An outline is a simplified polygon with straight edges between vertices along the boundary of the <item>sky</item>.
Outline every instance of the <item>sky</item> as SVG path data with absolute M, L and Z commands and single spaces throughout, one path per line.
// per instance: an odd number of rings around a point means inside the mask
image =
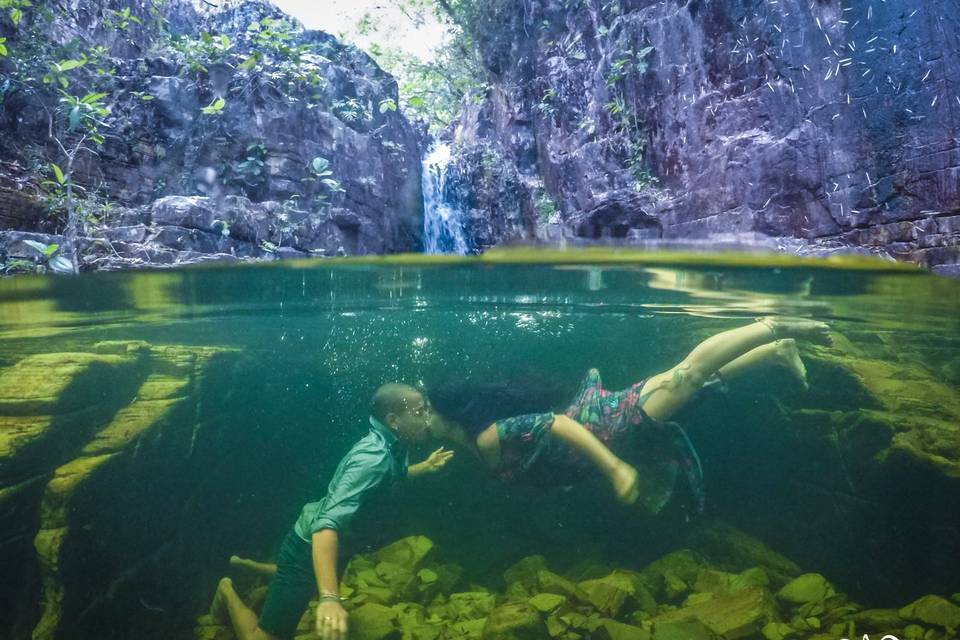
M 443 42 L 445 34 L 444 27 L 430 16 L 426 24 L 416 27 L 403 13 L 387 0 L 272 0 L 280 9 L 297 18 L 308 28 L 324 30 L 363 49 L 373 40 L 378 40 L 383 44 L 397 47 L 424 60 L 429 59 L 434 48 Z M 381 34 L 371 39 L 357 33 L 356 24 L 367 13 L 377 22 Z

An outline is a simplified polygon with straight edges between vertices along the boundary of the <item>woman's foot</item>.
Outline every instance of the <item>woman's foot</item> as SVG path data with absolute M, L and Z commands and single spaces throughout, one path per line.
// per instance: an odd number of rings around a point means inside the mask
M 816 344 L 831 345 L 833 341 L 830 332 L 830 326 L 824 322 L 802 318 L 794 318 L 774 316 L 759 317 L 756 320 L 769 328 L 774 339 L 797 338 Z
M 810 389 L 806 377 L 806 369 L 801 359 L 794 339 L 788 338 L 779 340 L 774 343 L 777 356 L 780 362 L 802 386 L 805 390 Z
M 225 624 L 229 624 L 230 620 L 226 602 L 226 597 L 225 592 L 228 590 L 233 590 L 232 580 L 228 577 L 224 577 L 220 581 L 215 595 L 209 610 L 209 615 L 219 622 Z
M 618 500 L 625 504 L 632 504 L 636 502 L 639 496 L 639 486 L 637 470 L 632 466 L 620 460 L 613 470 L 610 477 L 611 482 Z

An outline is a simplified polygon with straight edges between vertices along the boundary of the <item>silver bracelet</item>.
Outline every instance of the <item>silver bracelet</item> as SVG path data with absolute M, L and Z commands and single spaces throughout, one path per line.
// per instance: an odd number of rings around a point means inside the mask
M 334 601 L 341 602 L 345 599 L 337 594 L 333 593 L 320 593 L 317 601 Z

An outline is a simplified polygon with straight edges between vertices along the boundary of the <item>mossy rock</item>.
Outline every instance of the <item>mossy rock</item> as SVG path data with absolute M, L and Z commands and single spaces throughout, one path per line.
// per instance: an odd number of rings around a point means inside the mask
M 486 618 L 493 611 L 495 604 L 495 595 L 487 592 L 464 592 L 450 595 L 446 608 L 448 617 L 452 620 L 460 621 Z
M 653 640 L 716 640 L 717 636 L 706 626 L 697 620 L 684 620 L 686 621 L 668 622 L 662 622 L 654 626 L 653 635 Z
M 688 590 L 690 584 L 694 583 L 700 570 L 706 566 L 702 559 L 693 551 L 689 549 L 682 549 L 666 555 L 654 561 L 640 572 L 641 579 L 651 594 L 659 600 L 662 595 L 671 600 Z
M 400 640 L 401 634 L 398 622 L 398 613 L 392 608 L 378 604 L 370 603 L 357 608 L 350 613 L 349 622 L 351 640 Z
M 898 611 L 894 609 L 868 609 L 850 616 L 849 620 L 854 623 L 857 630 L 866 633 L 885 633 L 893 629 L 902 628 L 905 624 Z
M 764 626 L 777 618 L 777 606 L 771 595 L 761 587 L 749 587 L 729 595 L 715 597 L 705 602 L 699 603 L 662 614 L 653 619 L 655 629 L 658 624 L 697 620 L 716 634 L 722 636 L 727 640 L 736 640 L 757 635 Z
M 547 614 L 551 613 L 555 611 L 567 602 L 567 598 L 559 595 L 547 593 L 542 593 L 532 597 L 528 602 L 535 608 L 542 613 Z
M 532 590 L 536 588 L 538 583 L 537 575 L 539 571 L 547 569 L 546 561 L 544 557 L 540 555 L 533 555 L 522 559 L 507 569 L 503 574 L 504 582 L 509 585 L 512 583 L 521 583 L 527 590 Z
M 765 640 L 791 640 L 798 637 L 798 633 L 789 624 L 782 622 L 770 622 L 763 627 L 761 632 Z
M 424 607 L 418 604 L 410 603 L 400 603 L 391 608 L 397 612 L 398 625 L 402 632 L 402 640 L 437 640 L 441 635 L 445 626 L 441 620 L 428 621 Z
M 483 640 L 542 640 L 546 635 L 546 628 L 540 612 L 527 603 L 508 603 L 493 610 L 487 620 L 482 633 Z
M 548 570 L 541 570 L 536 573 L 537 585 L 540 592 L 554 594 L 564 596 L 571 599 L 583 600 L 586 596 L 578 587 L 575 583 L 559 575 Z
M 762 541 L 725 523 L 716 521 L 705 524 L 688 538 L 687 543 L 697 551 L 704 558 L 698 562 L 701 567 L 709 565 L 731 572 L 739 572 L 756 567 L 762 568 L 776 589 L 803 573 L 796 563 L 766 546 Z M 685 578 L 692 583 L 693 579 Z
M 636 626 L 626 624 L 612 620 L 606 619 L 601 622 L 599 627 L 591 634 L 591 640 L 652 640 L 652 634 L 648 631 Z
M 900 617 L 911 622 L 918 622 L 943 628 L 952 632 L 960 628 L 960 607 L 941 597 L 933 595 L 927 595 L 907 605 L 899 610 Z
M 413 574 L 420 569 L 422 564 L 430 555 L 434 547 L 433 541 L 423 536 L 407 536 L 376 551 L 374 555 L 377 561 L 389 563 L 403 567 Z
M 777 594 L 778 598 L 793 605 L 803 605 L 809 603 L 821 603 L 828 598 L 836 594 L 834 587 L 823 575 L 815 573 L 808 573 L 800 576 L 786 584 Z
M 621 571 L 615 571 L 599 579 L 583 581 L 576 586 L 586 595 L 587 601 L 603 613 L 614 618 L 639 609 L 652 612 L 656 606 L 656 602 L 647 589 L 641 575 L 633 572 Z
M 460 640 L 478 640 L 483 637 L 483 631 L 486 625 L 486 618 L 477 618 L 479 619 L 461 621 L 448 625 L 445 638 L 456 638 Z

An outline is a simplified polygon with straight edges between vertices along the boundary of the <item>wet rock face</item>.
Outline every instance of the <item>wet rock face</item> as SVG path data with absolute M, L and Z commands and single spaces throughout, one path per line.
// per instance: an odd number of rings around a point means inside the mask
M 381 106 L 398 102 L 396 82 L 361 51 L 343 45 L 326 33 L 292 27 L 271 27 L 287 36 L 280 46 L 257 40 L 250 26 L 262 20 L 289 19 L 267 2 L 233 2 L 218 10 L 174 2 L 166 10 L 170 30 L 196 40 L 203 31 L 229 40 L 231 53 L 198 69 L 153 27 L 149 1 L 132 6 L 142 22 L 126 32 L 103 23 L 114 7 L 106 1 L 71 14 L 56 13 L 44 27 L 51 41 L 65 43 L 78 36 L 105 45 L 115 75 L 103 89 L 112 114 L 100 155 L 79 154 L 73 179 L 97 197 L 86 202 L 100 222 L 87 228 L 90 267 L 180 262 L 211 254 L 239 257 L 262 257 L 382 253 L 418 249 L 422 226 L 418 142 L 410 125 L 398 111 Z M 0 170 L 0 229 L 58 234 L 64 225 L 45 210 L 36 186 L 49 162 L 65 164 L 48 135 L 47 105 L 39 95 L 13 91 L 0 102 L 0 148 L 8 161 Z M 169 224 L 176 230 L 158 233 L 153 214 L 164 197 L 198 198 L 211 213 L 204 226 Z M 146 239 L 133 248 L 122 243 L 102 255 L 99 250 L 116 235 L 115 228 L 146 224 Z M 256 233 L 233 235 L 237 207 L 256 229 Z M 208 115 L 201 110 L 222 97 L 223 109 Z M 240 67 L 252 51 L 261 56 L 251 68 Z M 24 33 L 7 34 L 9 47 Z
M 956 227 L 960 212 L 960 149 L 957 144 L 959 99 L 949 79 L 960 74 L 958 27 L 949 1 L 937 0 L 920 7 L 860 0 L 850 3 L 800 1 L 730 3 L 716 0 L 682 2 L 620 1 L 601 3 L 545 0 L 499 11 L 496 30 L 479 39 L 493 85 L 482 108 L 466 110 L 457 133 L 466 144 L 494 144 L 522 174 L 541 181 L 558 204 L 571 236 L 591 235 L 607 221 L 586 216 L 626 189 L 640 191 L 652 201 L 643 211 L 661 222 L 664 238 L 687 239 L 737 233 L 801 238 L 812 243 L 861 245 L 930 266 L 957 263 L 960 252 Z

